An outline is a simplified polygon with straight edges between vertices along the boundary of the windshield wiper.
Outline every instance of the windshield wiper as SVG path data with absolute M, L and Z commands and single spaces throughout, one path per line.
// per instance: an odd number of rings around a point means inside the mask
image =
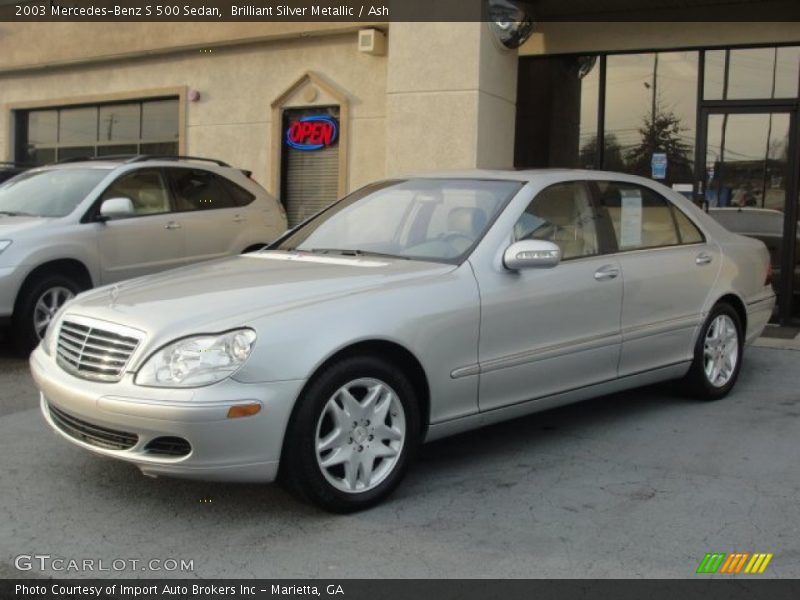
M 29 213 L 13 211 L 0 211 L 0 215 L 13 216 L 36 216 L 30 213 Z
M 371 256 L 400 259 L 405 260 L 410 260 L 410 258 L 405 256 L 387 253 L 383 253 L 374 251 L 355 249 L 327 248 L 313 248 L 309 251 L 313 253 L 326 254 L 330 254 L 332 253 L 344 255 L 361 256 Z

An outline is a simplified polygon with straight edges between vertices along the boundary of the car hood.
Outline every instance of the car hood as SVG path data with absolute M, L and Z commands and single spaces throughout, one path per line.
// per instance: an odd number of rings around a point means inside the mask
M 178 269 L 96 289 L 80 295 L 65 311 L 69 314 L 78 314 L 126 325 L 156 336 L 218 330 L 246 324 L 258 317 L 365 291 L 421 277 L 441 275 L 454 269 L 454 265 L 388 258 L 325 256 L 296 252 L 262 251 Z
M 13 241 L 14 236 L 24 231 L 41 225 L 48 222 L 49 218 L 32 216 L 9 216 L 0 214 L 0 239 L 12 239 Z

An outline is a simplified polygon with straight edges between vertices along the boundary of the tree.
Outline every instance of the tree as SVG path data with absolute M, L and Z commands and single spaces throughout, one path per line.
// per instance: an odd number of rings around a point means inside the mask
M 619 143 L 616 135 L 612 133 L 605 134 L 604 153 L 604 160 L 603 169 L 617 171 L 625 171 L 625 163 L 622 154 L 622 147 Z M 580 168 L 592 168 L 595 163 L 595 159 L 598 149 L 598 139 L 596 135 L 580 148 L 579 164 Z
M 671 181 L 682 181 L 689 182 L 693 181 L 691 155 L 692 147 L 682 140 L 682 133 L 688 129 L 682 126 L 680 118 L 672 112 L 668 112 L 656 109 L 655 114 L 644 117 L 642 126 L 638 131 L 642 140 L 626 154 L 627 171 L 647 177 L 651 176 L 651 161 L 654 153 L 665 153 L 667 157 L 667 179 Z

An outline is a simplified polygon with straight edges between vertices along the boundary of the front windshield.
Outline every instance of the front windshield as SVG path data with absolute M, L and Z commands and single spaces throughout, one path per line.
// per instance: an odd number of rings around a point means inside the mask
M 470 179 L 411 179 L 383 182 L 363 188 L 346 197 L 279 242 L 275 249 L 298 250 L 328 254 L 379 254 L 411 259 L 452 262 L 459 261 L 482 237 L 498 213 L 523 184 L 518 181 Z
M 11 215 L 50 217 L 61 217 L 70 214 L 95 186 L 109 173 L 109 169 L 93 168 L 70 168 L 27 171 L 0 185 L 0 216 Z

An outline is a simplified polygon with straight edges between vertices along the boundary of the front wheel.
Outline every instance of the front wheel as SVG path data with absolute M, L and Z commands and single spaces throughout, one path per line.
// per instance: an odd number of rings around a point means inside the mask
M 30 353 L 42 339 L 54 316 L 61 307 L 83 289 L 82 285 L 70 277 L 58 274 L 45 274 L 37 277 L 28 283 L 20 293 L 12 320 L 14 341 L 17 351 L 22 354 Z
M 288 429 L 281 470 L 284 479 L 292 490 L 300 493 L 322 508 L 335 512 L 352 512 L 374 505 L 391 493 L 401 481 L 419 442 L 419 410 L 414 389 L 404 374 L 382 360 L 371 357 L 351 357 L 333 364 L 316 376 L 298 401 L 297 411 Z
M 735 385 L 741 366 L 743 350 L 743 341 L 742 324 L 738 314 L 731 306 L 725 303 L 718 303 L 712 310 L 702 328 L 695 347 L 693 363 L 684 380 L 690 392 L 698 398 L 709 400 L 719 399 L 727 395 Z

